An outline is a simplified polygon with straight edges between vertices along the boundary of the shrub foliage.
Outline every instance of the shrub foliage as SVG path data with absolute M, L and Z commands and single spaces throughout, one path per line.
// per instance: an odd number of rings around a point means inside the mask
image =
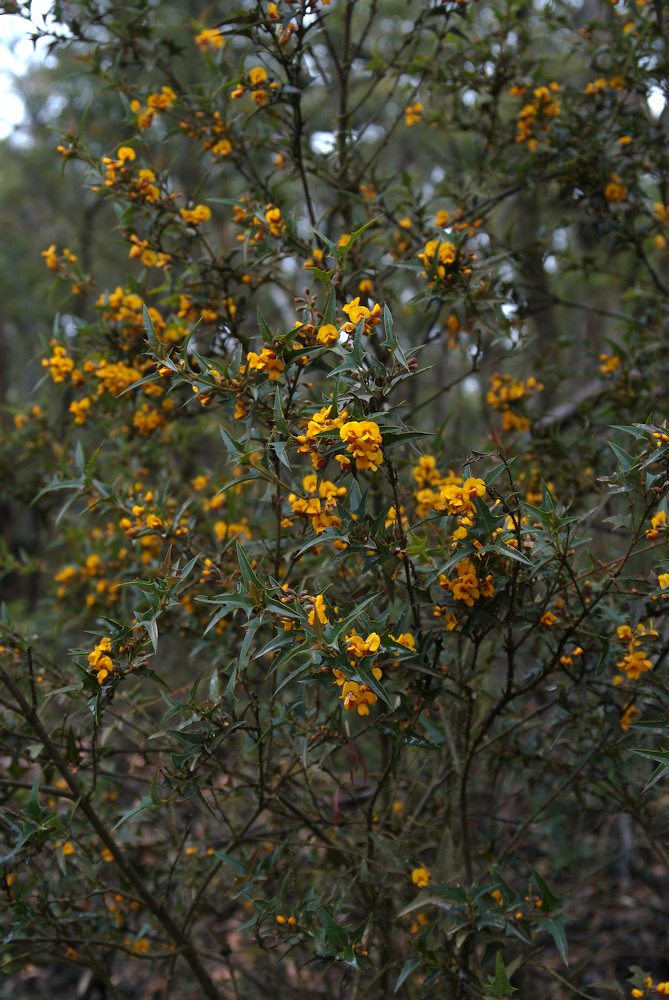
M 42 251 L 57 283 L 58 316 L 43 341 L 34 397 L 24 401 L 2 446 L 4 504 L 17 518 L 28 501 L 39 514 L 46 543 L 27 553 L 7 543 L 2 562 L 12 587 L 1 624 L 3 957 L 5 973 L 38 997 L 46 969 L 66 996 L 83 969 L 111 996 L 218 997 L 383 997 L 632 996 L 669 992 L 649 894 L 661 886 L 669 848 L 662 799 L 666 764 L 669 433 L 666 429 L 668 292 L 667 243 L 666 13 L 661 3 L 418 2 L 313 0 L 208 5 L 57 1 L 43 26 L 30 28 L 96 99 L 116 108 L 113 146 L 81 116 L 53 146 L 84 198 L 107 205 L 108 241 L 128 254 L 108 288 L 81 262 L 77 239 Z M 638 897 L 637 927 L 623 933 L 619 880 Z M 30 4 L 4 1 L 4 12 L 30 17 Z M 615 919 L 600 922 L 601 887 Z

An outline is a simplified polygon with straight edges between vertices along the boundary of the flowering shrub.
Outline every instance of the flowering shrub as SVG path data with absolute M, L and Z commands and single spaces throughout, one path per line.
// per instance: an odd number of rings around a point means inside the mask
M 28 556 L 6 551 L 6 571 L 40 582 L 38 605 L 9 601 L 3 613 L 0 676 L 8 796 L 3 809 L 4 971 L 40 995 L 39 968 L 60 970 L 66 995 L 83 967 L 109 995 L 255 997 L 267 995 L 416 997 L 601 996 L 597 951 L 613 948 L 617 996 L 663 993 L 666 972 L 642 933 L 625 949 L 609 927 L 591 932 L 602 877 L 632 851 L 662 867 L 669 849 L 661 811 L 666 757 L 669 436 L 662 411 L 667 375 L 666 143 L 645 99 L 660 87 L 661 8 L 618 0 L 599 21 L 586 21 L 569 5 L 408 4 L 311 0 L 213 5 L 195 25 L 177 5 L 105 5 L 78 0 L 56 6 L 42 33 L 118 98 L 124 142 L 101 150 L 75 125 L 54 150 L 90 197 L 112 206 L 129 273 L 110 292 L 68 247 L 43 250 L 44 264 L 78 305 L 74 330 L 57 321 L 41 361 L 42 379 L 2 447 L 8 505 L 32 500 L 48 528 L 48 546 Z M 554 39 L 575 65 L 544 65 Z M 29 13 L 29 5 L 5 2 L 6 13 Z

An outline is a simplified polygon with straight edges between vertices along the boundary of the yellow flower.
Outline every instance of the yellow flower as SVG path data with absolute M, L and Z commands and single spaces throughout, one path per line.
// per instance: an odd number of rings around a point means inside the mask
M 552 611 L 546 610 L 542 615 L 540 619 L 540 624 L 545 627 L 552 627 L 558 620 L 556 615 Z
M 369 714 L 369 705 L 373 705 L 377 702 L 378 698 L 366 685 L 351 681 L 345 681 L 342 687 L 342 692 L 340 696 L 346 711 L 351 711 L 355 708 L 360 716 L 365 716 Z
M 225 157 L 231 153 L 233 148 L 231 142 L 226 138 L 222 138 L 214 144 L 211 150 L 213 154 Z
M 422 118 L 423 106 L 421 102 L 415 101 L 404 109 L 405 123 L 408 127 L 412 127 L 423 119 Z
M 343 311 L 349 318 L 349 322 L 343 326 L 350 333 L 360 321 L 364 321 L 364 331 L 368 336 L 381 321 L 381 306 L 376 302 L 371 309 L 365 306 L 360 306 L 360 295 L 343 306 Z
M 427 271 L 439 278 L 445 278 L 448 270 L 452 267 L 456 260 L 456 248 L 454 244 L 448 241 L 434 240 L 430 240 L 425 245 L 423 251 L 417 255 L 424 265 Z
M 165 425 L 166 419 L 163 413 L 145 402 L 134 414 L 132 423 L 142 436 L 147 437 L 158 428 Z
M 431 873 L 425 866 L 419 866 L 421 867 L 414 868 L 411 873 L 411 880 L 413 884 L 420 888 L 426 887 L 430 884 L 431 878 Z
M 475 511 L 473 500 L 477 497 L 484 497 L 486 490 L 485 482 L 478 478 L 470 477 L 462 483 L 452 482 L 447 482 L 440 487 L 439 493 L 435 498 L 432 506 L 436 510 L 460 517 L 473 515 Z
M 482 596 L 487 597 L 493 596 L 495 591 L 492 575 L 488 574 L 483 581 L 479 580 L 474 563 L 469 559 L 464 559 L 456 565 L 456 577 L 450 579 L 443 574 L 439 575 L 439 583 L 446 590 L 450 591 L 455 599 L 463 602 L 469 607 L 473 607 L 474 603 Z
M 257 66 L 250 69 L 248 74 L 248 78 L 252 86 L 256 86 L 264 84 L 268 78 L 267 72 L 263 67 Z
M 88 416 L 88 411 L 91 405 L 90 399 L 88 397 L 84 397 L 79 401 L 73 401 L 69 407 L 69 412 L 73 414 L 75 424 L 80 425 L 85 424 Z
M 57 344 L 53 348 L 53 355 L 49 358 L 42 359 L 41 363 L 44 368 L 48 368 L 51 376 L 54 382 L 59 383 L 63 382 L 67 376 L 74 370 L 74 361 L 69 357 L 65 348 Z
M 616 355 L 609 355 L 602 353 L 599 357 L 600 364 L 599 369 L 601 374 L 606 375 L 613 374 L 620 366 L 620 358 Z
M 250 371 L 256 370 L 267 374 L 270 380 L 277 381 L 281 378 L 281 373 L 285 370 L 285 365 L 283 361 L 277 357 L 274 351 L 268 348 L 263 348 L 260 354 L 253 352 L 247 353 L 246 365 Z
M 176 102 L 177 96 L 174 90 L 168 86 L 163 86 L 160 92 L 153 93 L 148 96 L 147 101 L 148 108 L 155 110 L 168 110 Z
M 396 637 L 390 634 L 389 638 L 413 652 L 416 650 L 416 642 L 414 636 L 410 633 L 402 633 Z
M 381 450 L 382 440 L 381 431 L 375 422 L 367 420 L 346 422 L 340 429 L 340 437 L 347 445 L 348 452 L 355 458 L 357 469 L 376 471 L 383 462 L 383 455 Z
M 328 346 L 337 342 L 339 335 L 337 328 L 332 324 L 326 324 L 319 327 L 316 338 L 319 343 Z
M 218 28 L 203 29 L 196 37 L 195 41 L 201 52 L 205 52 L 209 50 L 216 50 L 221 48 L 225 45 L 225 40 L 221 32 Z
M 101 381 L 101 390 L 105 390 L 114 396 L 118 396 L 134 382 L 139 380 L 142 376 L 141 372 L 137 369 L 126 365 L 121 362 L 113 363 L 103 361 L 95 372 L 95 376 Z
M 624 201 L 627 197 L 627 188 L 625 184 L 621 182 L 620 178 L 616 173 L 612 173 L 609 181 L 605 187 L 604 194 L 606 201 L 610 204 L 616 204 Z
M 319 594 L 314 597 L 312 601 L 312 608 L 308 615 L 308 624 L 314 627 L 316 620 L 322 624 L 328 624 L 329 622 L 326 611 L 323 594 Z
M 626 673 L 628 680 L 636 680 L 644 673 L 652 669 L 652 664 L 643 649 L 632 650 L 616 664 L 622 670 Z
M 216 538 L 219 542 L 223 542 L 231 538 L 236 537 L 241 538 L 245 537 L 250 539 L 252 536 L 248 524 L 247 519 L 243 518 L 241 522 L 235 523 L 227 523 L 223 521 L 216 521 L 214 525 L 214 533 Z
M 645 537 L 650 540 L 654 540 L 660 537 L 661 531 L 667 528 L 667 516 L 666 512 L 662 510 L 657 512 L 651 519 L 651 528 L 645 531 Z
M 280 235 L 285 230 L 285 224 L 282 218 L 280 209 L 271 204 L 266 207 L 264 217 L 270 232 L 275 237 Z
M 548 87 L 541 86 L 534 89 L 531 100 L 522 107 L 518 114 L 516 142 L 521 143 L 526 142 L 533 153 L 538 145 L 537 133 L 541 130 L 546 130 L 548 125 L 547 119 L 560 115 L 560 104 L 552 93 L 559 90 L 558 84 L 553 82 Z M 525 88 L 514 88 L 510 90 L 516 96 L 523 96 Z
M 62 853 L 66 856 L 70 856 L 74 854 L 76 849 L 74 843 L 70 841 L 66 841 L 63 845 L 62 849 Z
M 347 652 L 356 658 L 360 658 L 369 655 L 378 651 L 381 643 L 380 636 L 374 632 L 370 633 L 365 640 L 353 631 L 344 639 L 347 643 Z
M 619 724 L 622 731 L 626 733 L 629 729 L 634 715 L 640 711 L 632 704 L 630 704 L 620 717 Z
M 191 209 L 180 208 L 180 215 L 185 222 L 190 224 L 197 225 L 210 219 L 212 214 L 211 209 L 207 206 L 200 204 Z
M 111 641 L 109 637 L 104 637 L 94 648 L 88 655 L 88 660 L 90 668 L 96 673 L 98 683 L 102 684 L 109 674 L 113 669 L 112 658 L 108 655 L 111 651 Z
M 662 574 L 658 574 L 658 584 L 661 589 L 666 589 L 669 585 L 669 573 L 664 573 Z
M 42 257 L 44 257 L 44 262 L 50 271 L 58 271 L 58 252 L 56 248 L 56 244 L 52 243 L 46 250 L 42 250 Z

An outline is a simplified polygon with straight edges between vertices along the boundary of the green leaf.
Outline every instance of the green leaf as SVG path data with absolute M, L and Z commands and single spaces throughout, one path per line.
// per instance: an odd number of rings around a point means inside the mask
M 529 558 L 512 546 L 505 546 L 494 544 L 485 546 L 482 552 L 494 551 L 500 554 L 505 558 L 509 558 L 517 561 L 529 567 L 533 567 L 533 564 Z
M 35 823 L 39 823 L 42 815 L 42 810 L 39 801 L 39 778 L 35 778 L 32 787 L 30 797 L 28 803 L 24 808 L 24 813 L 29 819 Z
M 323 325 L 330 325 L 337 326 L 336 315 L 336 294 L 334 289 L 330 288 L 327 295 L 323 318 Z M 336 412 L 334 414 L 336 417 Z
M 546 913 L 559 907 L 563 901 L 563 897 L 556 897 L 552 892 L 547 884 L 540 874 L 530 865 L 530 869 L 533 878 L 540 892 L 542 903 L 542 911 Z
M 242 483 L 253 481 L 259 479 L 265 478 L 259 470 L 255 469 L 251 469 L 245 474 L 226 482 L 217 492 L 215 496 L 222 494 L 233 487 Z
M 158 343 L 152 319 L 148 310 L 144 303 L 142 307 L 143 313 L 144 327 L 146 334 L 148 343 L 153 347 L 157 347 Z
M 398 992 L 398 991 L 415 969 L 421 966 L 421 959 L 417 958 L 411 958 L 406 961 L 403 966 L 393 989 L 394 994 Z
M 282 409 L 281 400 L 281 392 L 277 389 L 274 396 L 274 427 L 283 434 L 290 434 L 289 428 Z
M 481 498 L 477 496 L 473 498 L 473 503 L 476 510 L 477 522 L 482 523 L 487 532 L 491 535 L 500 525 L 499 520 L 491 514 L 487 504 Z
M 609 445 L 617 459 L 622 469 L 623 473 L 627 473 L 635 464 L 635 459 L 627 452 L 613 442 L 609 442 Z
M 384 346 L 390 350 L 394 358 L 404 367 L 406 371 L 410 371 L 407 359 L 400 345 L 395 333 L 392 315 L 387 305 L 384 305 L 383 314 L 383 326 L 385 334 L 385 339 Z
M 357 664 L 353 677 L 361 683 L 366 684 L 374 694 L 385 702 L 392 711 L 393 707 L 391 703 L 390 698 L 380 681 L 375 678 L 371 667 L 363 660 Z
M 566 918 L 563 914 L 541 921 L 541 926 L 551 935 L 562 959 L 565 965 L 569 966 L 568 944 L 564 926 Z
M 252 568 L 245 551 L 238 541 L 236 547 L 237 560 L 245 587 L 250 592 L 254 587 L 258 592 L 263 589 L 259 579 Z
M 486 991 L 486 997 L 498 998 L 507 997 L 517 990 L 510 982 L 502 956 L 501 951 L 496 952 L 495 967 L 495 976 L 489 981 Z
M 144 623 L 146 628 L 153 648 L 154 654 L 157 652 L 158 640 L 158 631 L 156 619 L 154 618 Z
M 130 818 L 147 809 L 152 808 L 154 804 L 150 795 L 144 797 L 139 803 L 131 807 L 125 811 L 117 822 L 112 828 L 112 832 L 116 830 Z
M 271 331 L 263 316 L 259 307 L 257 308 L 257 320 L 259 329 L 263 342 L 267 344 L 272 344 L 274 339 Z
M 619 430 L 641 440 L 645 440 L 647 437 L 647 430 L 640 429 L 640 425 L 629 426 L 615 425 L 611 425 L 612 429 Z
M 327 943 L 338 951 L 348 943 L 348 933 L 328 912 L 324 907 L 318 907 L 317 913 L 326 936 Z
M 119 398 L 124 395 L 133 391 L 139 387 L 147 383 L 159 381 L 161 377 L 156 371 L 132 383 L 120 392 L 116 398 Z
M 664 778 L 669 772 L 669 752 L 657 751 L 648 751 L 643 749 L 631 748 L 630 752 L 658 763 L 658 767 L 655 769 L 643 788 L 643 792 L 645 792 L 655 785 L 660 780 Z
M 356 241 L 364 232 L 378 221 L 378 217 L 375 217 L 353 232 L 349 234 L 349 238 L 345 245 L 341 246 L 338 244 L 334 245 L 334 255 L 339 260 L 344 259 Z
M 236 459 L 237 456 L 242 454 L 244 450 L 241 444 L 233 438 L 227 430 L 221 425 L 220 432 L 222 437 L 230 454 Z

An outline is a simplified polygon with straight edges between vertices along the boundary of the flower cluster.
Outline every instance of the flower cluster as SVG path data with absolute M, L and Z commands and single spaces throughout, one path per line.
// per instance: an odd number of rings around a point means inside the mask
M 406 127 L 412 127 L 422 121 L 423 111 L 423 104 L 418 101 L 414 101 L 404 109 L 405 121 Z
M 648 991 L 652 991 L 657 995 L 669 996 L 669 981 L 661 981 L 656 984 L 651 976 L 645 976 L 642 983 L 642 988 L 638 987 L 632 988 L 630 996 L 635 1000 L 639 1000 L 651 996 Z
M 293 493 L 289 495 L 289 503 L 294 514 L 308 517 L 316 534 L 320 534 L 329 527 L 341 525 L 341 519 L 336 513 L 338 498 L 343 497 L 347 492 L 346 487 L 339 486 L 328 480 L 322 480 L 318 483 L 316 474 L 308 474 L 303 480 L 302 484 L 306 497 L 301 497 Z M 288 519 L 284 519 L 283 524 L 287 528 L 292 522 Z
M 476 567 L 471 559 L 464 559 L 455 566 L 455 576 L 449 577 L 444 574 L 440 574 L 439 579 L 440 586 L 451 593 L 454 599 L 462 602 L 471 608 L 480 597 L 488 598 L 494 596 L 495 590 L 492 574 L 488 574 L 483 578 L 479 578 Z
M 249 71 L 247 75 L 245 84 L 240 83 L 231 91 L 231 98 L 235 100 L 239 99 L 248 91 L 256 105 L 261 106 L 267 103 L 272 93 L 279 90 L 280 86 L 278 82 L 270 79 L 266 69 L 261 66 L 254 66 Z
M 628 191 L 626 186 L 622 181 L 618 173 L 613 172 L 604 188 L 604 196 L 607 202 L 614 205 L 624 202 L 627 198 Z
M 427 274 L 433 278 L 444 279 L 453 272 L 457 257 L 456 245 L 451 242 L 437 239 L 428 241 L 418 256 L 425 268 Z
M 645 537 L 650 540 L 656 540 L 666 534 L 667 528 L 667 514 L 665 510 L 658 510 L 651 518 L 651 527 L 645 531 Z
M 475 509 L 473 501 L 478 497 L 483 497 L 486 492 L 485 482 L 479 478 L 471 477 L 461 482 L 448 482 L 440 486 L 438 494 L 432 505 L 434 509 L 457 517 L 461 519 L 470 518 L 474 515 Z
M 641 675 L 652 669 L 652 663 L 647 653 L 641 646 L 642 640 L 656 638 L 659 634 L 650 624 L 647 628 L 643 623 L 638 623 L 634 630 L 628 625 L 619 626 L 617 630 L 617 636 L 620 641 L 627 644 L 627 652 L 615 665 L 625 674 L 628 681 L 638 680 Z M 614 682 L 618 684 L 622 682 L 622 677 L 619 675 L 614 678 Z
M 143 131 L 151 126 L 159 112 L 169 110 L 177 100 L 177 95 L 171 87 L 165 85 L 158 91 L 149 94 L 144 105 L 137 98 L 133 98 L 130 103 L 130 108 L 135 117 L 135 122 L 139 130 Z
M 378 426 L 374 421 L 364 420 L 362 421 L 348 421 L 340 427 L 340 436 L 347 446 L 347 450 L 355 459 L 357 469 L 362 470 L 376 471 L 383 462 L 382 443 L 382 435 Z
M 211 210 L 208 206 L 201 204 L 197 204 L 191 209 L 185 208 L 181 208 L 179 213 L 184 222 L 195 226 L 207 221 L 211 218 L 212 214 Z
M 377 695 L 365 684 L 349 680 L 343 672 L 334 667 L 333 672 L 335 679 L 334 683 L 341 688 L 340 698 L 346 711 L 356 710 L 359 715 L 366 717 L 369 713 L 369 706 L 375 704 L 378 700 Z M 379 668 L 373 667 L 372 672 L 377 681 L 381 679 L 382 672 Z
M 518 380 L 507 374 L 494 373 L 491 377 L 488 391 L 486 395 L 486 401 L 491 408 L 501 412 L 503 430 L 507 431 L 516 430 L 523 432 L 529 431 L 530 424 L 529 419 L 523 414 L 517 412 L 516 407 L 521 400 L 541 392 L 544 387 L 535 377 L 531 376 L 525 380 Z
M 110 637 L 104 637 L 94 648 L 88 655 L 88 662 L 91 669 L 96 675 L 98 684 L 103 684 L 106 679 L 113 670 L 114 666 L 110 655 L 112 647 Z
M 348 419 L 347 411 L 342 411 L 335 417 L 330 416 L 334 407 L 330 404 L 315 413 L 307 420 L 304 434 L 297 435 L 296 440 L 298 444 L 298 453 L 310 455 L 313 467 L 320 470 L 328 460 L 318 450 L 319 439 L 325 434 L 325 441 L 331 433 L 339 430 Z
M 245 371 L 257 371 L 261 373 L 266 374 L 271 381 L 279 381 L 285 368 L 285 363 L 276 354 L 271 348 L 263 348 L 260 354 L 253 352 L 247 352 L 246 365 L 239 369 L 241 374 Z
M 41 252 L 41 254 L 48 269 L 56 273 L 70 270 L 67 265 L 71 266 L 77 262 L 78 258 L 69 248 L 65 247 L 59 253 L 55 244 L 51 244 L 47 249 Z
M 195 38 L 195 42 L 202 53 L 216 51 L 222 49 L 225 43 L 225 39 L 219 28 L 205 28 L 200 31 Z
M 375 327 L 381 322 L 381 307 L 378 303 L 374 303 L 371 309 L 365 306 L 360 305 L 360 295 L 345 304 L 342 310 L 348 317 L 349 321 L 343 323 L 341 329 L 349 333 L 353 331 L 360 321 L 364 321 L 363 333 L 369 336 Z
M 74 362 L 64 347 L 56 342 L 52 340 L 52 347 L 53 353 L 50 357 L 42 359 L 42 367 L 47 368 L 54 382 L 59 383 L 63 382 L 73 371 L 75 367 Z
M 522 107 L 518 113 L 516 143 L 526 143 L 531 151 L 536 151 L 541 133 L 546 132 L 549 120 L 558 116 L 561 110 L 559 101 L 554 95 L 561 89 L 555 81 L 546 86 L 539 86 L 533 90 L 531 100 Z

